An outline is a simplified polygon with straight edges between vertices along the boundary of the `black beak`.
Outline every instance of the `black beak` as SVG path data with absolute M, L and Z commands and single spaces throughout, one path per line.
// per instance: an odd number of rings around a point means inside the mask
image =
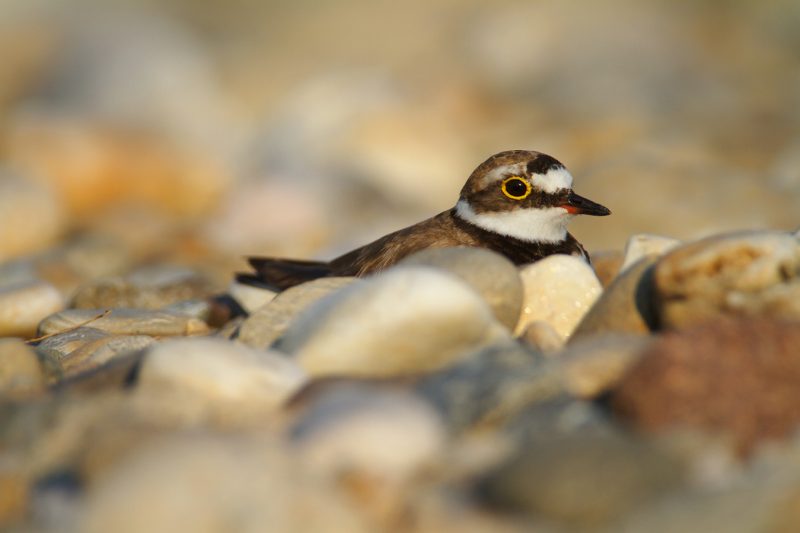
M 606 216 L 612 213 L 609 209 L 584 197 L 578 195 L 573 192 L 571 192 L 567 195 L 565 203 L 560 206 L 566 209 L 571 214 L 581 214 L 595 216 Z

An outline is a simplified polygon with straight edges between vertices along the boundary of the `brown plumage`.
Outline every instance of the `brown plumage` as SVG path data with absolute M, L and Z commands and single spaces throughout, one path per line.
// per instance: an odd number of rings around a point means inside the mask
M 504 216 L 508 214 L 547 210 L 553 216 L 569 218 L 574 214 L 606 215 L 610 212 L 604 207 L 574 194 L 570 187 L 557 188 L 559 183 L 548 172 L 564 172 L 557 179 L 569 176 L 561 164 L 550 156 L 533 151 L 508 151 L 493 156 L 476 168 L 463 187 L 458 205 L 431 218 L 387 235 L 328 262 L 258 257 L 249 258 L 249 262 L 256 272 L 236 275 L 239 282 L 281 290 L 317 278 L 331 276 L 362 276 L 386 269 L 411 254 L 424 249 L 462 246 L 487 248 L 506 256 L 517 265 L 530 263 L 556 253 L 579 255 L 589 260 L 588 254 L 577 240 L 565 230 L 559 239 L 525 239 L 497 231 L 490 225 L 481 228 L 481 216 Z M 524 198 L 506 196 L 503 181 L 514 178 L 525 180 L 530 185 Z M 519 232 L 515 226 L 511 233 Z M 469 212 L 465 215 L 465 205 Z

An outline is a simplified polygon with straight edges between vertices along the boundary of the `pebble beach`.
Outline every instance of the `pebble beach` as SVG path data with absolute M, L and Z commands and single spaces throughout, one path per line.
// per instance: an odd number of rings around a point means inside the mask
M 0 530 L 22 533 L 325 532 L 800 532 L 800 42 L 800 9 L 795 2 L 675 3 L 608 0 L 589 5 L 560 2 L 409 2 L 400 7 L 354 0 L 310 6 L 283 2 L 121 2 L 115 6 L 80 0 L 75 9 L 52 2 L 10 0 L 2 12 L 0 67 Z M 611 217 L 579 217 L 569 226 L 593 260 L 558 254 L 522 267 L 487 249 L 428 249 L 374 276 L 322 278 L 278 292 L 236 283 L 249 255 L 326 259 L 451 207 L 471 170 L 492 153 L 519 147 L 558 156 L 575 178 L 575 191 L 610 207 Z M 220 314 L 220 294 L 235 301 L 246 316 Z

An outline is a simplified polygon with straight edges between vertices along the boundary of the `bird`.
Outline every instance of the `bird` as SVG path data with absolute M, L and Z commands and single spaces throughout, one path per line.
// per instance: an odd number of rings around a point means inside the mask
M 248 261 L 254 272 L 236 274 L 237 282 L 280 291 L 314 279 L 335 276 L 352 276 L 361 277 L 384 270 L 412 254 L 423 249 L 465 246 L 485 248 L 503 255 L 518 266 L 534 262 L 554 254 L 565 254 L 581 257 L 591 265 L 590 257 L 579 241 L 567 231 L 567 225 L 575 215 L 605 216 L 611 214 L 609 209 L 575 193 L 572 188 L 573 177 L 562 163 L 547 154 L 530 150 L 508 150 L 493 155 L 475 168 L 466 181 L 455 206 L 421 222 L 389 234 L 327 262 L 322 261 L 249 256 Z

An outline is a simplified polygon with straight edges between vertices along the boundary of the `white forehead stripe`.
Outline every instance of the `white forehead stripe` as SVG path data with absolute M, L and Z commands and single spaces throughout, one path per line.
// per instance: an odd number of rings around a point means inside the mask
M 561 207 L 516 209 L 511 211 L 476 213 L 465 200 L 460 200 L 456 205 L 456 214 L 461 218 L 485 230 L 531 242 L 561 242 L 567 237 L 567 224 L 574 217 Z
M 548 193 L 553 193 L 561 189 L 571 189 L 573 181 L 571 174 L 563 167 L 550 168 L 545 174 L 534 174 L 531 176 L 533 185 Z

